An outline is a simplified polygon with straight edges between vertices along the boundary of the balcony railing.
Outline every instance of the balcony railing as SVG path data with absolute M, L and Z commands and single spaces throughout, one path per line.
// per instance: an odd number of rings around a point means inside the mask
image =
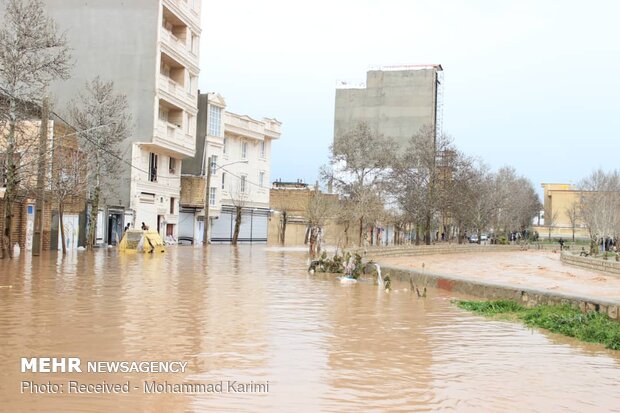
M 191 7 L 190 0 L 167 0 L 167 2 L 173 7 L 174 11 L 178 11 L 184 15 L 187 19 L 191 20 L 195 23 L 198 23 L 200 20 L 199 12 Z
M 166 75 L 160 74 L 160 89 L 168 93 L 174 97 L 182 101 L 193 108 L 197 108 L 197 99 L 196 94 L 193 94 L 185 88 L 185 87 Z
M 185 132 L 180 126 L 164 121 L 160 120 L 157 125 L 155 137 L 155 143 L 186 156 L 193 156 L 195 149 L 195 141 L 193 135 Z
M 167 47 L 163 50 L 171 55 L 179 63 L 187 68 L 193 67 L 194 71 L 198 71 L 198 56 L 192 52 L 186 42 L 178 38 L 166 29 L 162 27 L 161 32 L 162 47 L 164 45 Z M 169 48 L 169 52 L 165 50 Z

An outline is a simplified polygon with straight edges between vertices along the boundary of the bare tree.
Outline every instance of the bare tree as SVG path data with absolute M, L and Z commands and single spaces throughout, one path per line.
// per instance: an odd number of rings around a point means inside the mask
M 552 229 L 557 223 L 559 216 L 559 211 L 555 210 L 556 211 L 550 210 L 545 212 L 545 224 L 548 228 L 548 239 L 551 240 L 551 235 Z
M 582 190 L 580 214 L 588 229 L 593 243 L 603 242 L 608 238 L 616 238 L 620 233 L 620 173 L 616 170 L 609 172 L 605 172 L 601 170 L 597 170 L 583 180 L 580 184 Z
M 513 231 L 517 231 L 521 232 L 530 226 L 534 218 L 540 210 L 540 202 L 532 183 L 524 177 L 518 175 L 514 168 L 510 167 L 503 167 L 494 174 L 494 181 L 493 202 L 496 208 L 493 219 L 492 225 L 498 233 L 508 234 Z
M 575 235 L 576 227 L 580 219 L 580 206 L 578 202 L 573 202 L 570 206 L 566 208 L 566 213 L 568 218 L 571 225 L 572 233 L 572 242 L 575 243 Z
M 373 132 L 367 123 L 361 122 L 356 125 L 354 129 L 336 139 L 330 150 L 331 154 L 329 167 L 322 168 L 321 175 L 324 180 L 332 183 L 337 191 L 345 198 L 351 207 L 348 211 L 347 222 L 357 221 L 358 225 L 359 245 L 362 246 L 364 228 L 367 222 L 372 220 L 372 214 L 376 212 L 377 200 L 380 204 L 382 185 L 386 178 L 393 159 L 396 146 L 393 141 Z
M 239 234 L 242 221 L 242 216 L 243 208 L 247 206 L 250 195 L 249 188 L 247 188 L 247 182 L 241 181 L 234 190 L 229 190 L 231 202 L 233 204 L 235 212 L 235 223 L 231 243 L 231 245 L 237 245 L 238 241 Z
M 420 132 L 413 136 L 408 149 L 394 164 L 391 175 L 390 188 L 396 199 L 398 205 L 416 227 L 416 243 L 419 243 L 419 235 L 422 231 L 424 241 L 428 246 L 431 242 L 432 230 L 438 222 L 440 213 L 448 218 L 449 212 L 452 180 L 460 155 L 452 143 L 452 139 L 445 135 L 436 136 L 433 127 L 423 127 Z
M 308 222 L 309 234 L 309 254 L 314 258 L 321 254 L 321 245 L 323 229 L 328 219 L 333 218 L 337 206 L 334 198 L 322 193 L 317 189 L 316 189 L 310 193 L 306 210 L 306 217 Z
M 7 132 L 0 135 L 2 142 L 0 148 L 5 150 L 6 189 L 4 199 L 4 233 L 1 240 L 3 245 L 1 258 L 5 257 L 5 251 L 12 258 L 12 242 L 11 237 L 13 222 L 13 204 L 16 200 L 17 187 L 19 178 L 17 173 L 19 153 L 24 153 L 24 148 L 19 146 L 17 135 L 19 134 L 18 125 L 32 113 L 32 108 L 40 103 L 47 87 L 54 80 L 68 78 L 70 69 L 70 56 L 64 34 L 59 34 L 54 21 L 46 15 L 43 4 L 40 0 L 7 0 L 4 20 L 0 26 L 0 123 L 7 128 Z
M 109 188 L 114 186 L 106 184 L 117 177 L 121 164 L 120 144 L 130 136 L 132 128 L 132 120 L 128 110 L 127 97 L 123 94 L 115 93 L 113 81 L 106 82 L 97 77 L 87 84 L 85 92 L 81 94 L 78 100 L 71 103 L 70 110 L 70 116 L 79 133 L 80 144 L 87 156 L 91 205 L 87 242 L 87 249 L 93 248 L 95 238 L 97 217 L 102 194 L 102 188 Z
M 51 186 L 52 196 L 58 207 L 63 255 L 66 255 L 66 242 L 64 220 L 64 212 L 66 204 L 71 202 L 73 203 L 83 200 L 88 186 L 88 179 L 86 158 L 85 154 L 79 151 L 76 146 L 62 145 L 58 145 L 54 150 L 54 154 L 53 158 L 55 167 L 52 173 Z

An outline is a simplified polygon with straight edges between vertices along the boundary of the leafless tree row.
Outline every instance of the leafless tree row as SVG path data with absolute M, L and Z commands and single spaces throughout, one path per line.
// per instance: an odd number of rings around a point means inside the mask
M 453 140 L 445 135 L 436 136 L 432 128 L 423 128 L 410 141 L 408 149 L 399 153 L 391 140 L 376 134 L 365 124 L 361 122 L 353 131 L 337 139 L 331 149 L 332 153 L 329 166 L 322 169 L 322 175 L 325 180 L 332 183 L 342 199 L 339 218 L 347 233 L 355 223 L 361 245 L 366 228 L 371 228 L 379 223 L 393 225 L 398 231 L 395 240 L 403 240 L 399 236 L 401 232 L 406 232 L 413 236 L 416 243 L 429 243 L 436 238 L 463 240 L 464 235 L 492 230 L 497 236 L 527 229 L 540 209 L 540 203 L 531 182 L 517 174 L 514 169 L 506 167 L 492 173 L 481 161 L 464 154 L 455 146 Z

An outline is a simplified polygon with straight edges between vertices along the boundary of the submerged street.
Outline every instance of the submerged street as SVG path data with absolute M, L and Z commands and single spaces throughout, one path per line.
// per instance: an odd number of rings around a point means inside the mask
M 35 260 L 26 253 L 14 260 L 0 260 L 0 387 L 5 389 L 0 403 L 6 411 L 45 411 L 82 412 L 107 410 L 164 412 L 251 411 L 357 411 L 362 410 L 419 411 L 450 409 L 457 411 L 614 411 L 619 397 L 620 355 L 599 345 L 590 345 L 509 322 L 488 320 L 456 308 L 448 291 L 430 290 L 426 299 L 410 294 L 406 284 L 395 283 L 390 293 L 380 290 L 371 280 L 342 285 L 334 275 L 308 275 L 304 252 L 257 246 L 211 246 L 206 254 L 201 247 L 170 247 L 165 254 L 120 254 L 114 250 L 74 253 L 66 257 L 47 255 Z M 21 357 L 78 357 L 84 361 L 188 362 L 184 372 L 145 372 L 20 373 Z M 19 387 L 23 381 L 42 383 L 117 384 L 130 383 L 130 392 L 120 394 L 34 394 Z M 222 384 L 226 388 L 231 381 L 245 391 L 176 394 L 166 390 L 166 384 Z M 257 391 L 255 386 L 268 384 L 268 391 Z

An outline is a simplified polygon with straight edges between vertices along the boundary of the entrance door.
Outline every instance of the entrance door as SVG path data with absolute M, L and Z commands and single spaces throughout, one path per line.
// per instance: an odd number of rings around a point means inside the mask
M 123 234 L 122 219 L 122 214 L 118 213 L 110 213 L 108 219 L 108 226 L 107 241 L 108 245 L 117 245 L 121 238 Z
M 75 214 L 64 214 L 63 219 L 66 247 L 68 251 L 72 250 L 76 250 L 78 248 L 79 226 L 79 215 Z M 58 230 L 58 251 L 62 250 L 62 233 L 60 227 Z

